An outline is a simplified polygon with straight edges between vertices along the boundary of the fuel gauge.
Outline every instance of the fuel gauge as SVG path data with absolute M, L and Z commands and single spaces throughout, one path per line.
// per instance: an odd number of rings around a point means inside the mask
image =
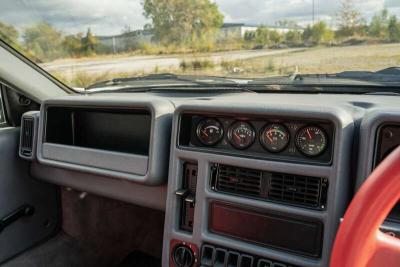
M 222 138 L 223 136 L 223 128 L 221 124 L 218 120 L 210 118 L 209 119 L 205 119 L 199 122 L 197 126 L 196 134 L 200 142 L 205 145 L 210 146 L 216 145 Z

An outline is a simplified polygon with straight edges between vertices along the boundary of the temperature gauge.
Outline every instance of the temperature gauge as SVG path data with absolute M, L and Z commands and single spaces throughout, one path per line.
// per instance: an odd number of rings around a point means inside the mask
M 235 148 L 242 149 L 248 148 L 254 141 L 255 137 L 255 132 L 253 127 L 248 123 L 239 121 L 231 125 L 228 132 L 228 139 L 229 141 Z
M 287 146 L 289 142 L 290 135 L 288 130 L 284 125 L 280 124 L 268 124 L 264 129 L 261 134 L 260 139 L 261 143 L 265 149 L 266 149 L 271 152 L 276 153 L 283 151 Z
M 209 118 L 211 119 L 207 119 L 200 121 L 197 127 L 196 132 L 198 138 L 201 143 L 208 146 L 212 146 L 215 145 L 222 139 L 223 135 L 223 128 L 221 124 L 218 120 Z

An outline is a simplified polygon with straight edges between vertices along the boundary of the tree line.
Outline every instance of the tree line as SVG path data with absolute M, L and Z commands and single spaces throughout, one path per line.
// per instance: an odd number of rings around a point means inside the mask
M 362 14 L 355 8 L 352 0 L 343 0 L 341 7 L 336 16 L 337 22 L 337 29 L 332 29 L 323 20 L 302 29 L 292 21 L 278 21 L 276 26 L 292 29 L 283 33 L 266 26 L 259 26 L 256 31 L 246 32 L 243 37 L 226 38 L 217 38 L 223 23 L 224 17 L 218 8 L 217 4 L 208 0 L 197 0 L 193 1 L 181 0 L 168 1 L 162 0 L 144 0 L 142 3 L 145 17 L 152 22 L 144 27 L 153 33 L 153 43 L 140 46 L 128 46 L 130 50 L 152 53 L 159 53 L 163 51 L 172 52 L 188 51 L 192 52 L 234 49 L 294 46 L 332 45 L 347 42 L 352 39 L 369 39 L 381 42 L 400 42 L 400 22 L 395 15 L 390 15 L 386 9 L 375 15 L 369 23 L 363 18 Z M 4 40 L 37 61 L 49 61 L 60 58 L 82 57 L 112 53 L 112 48 L 102 45 L 89 28 L 85 33 L 67 35 L 58 30 L 46 21 L 41 21 L 23 29 L 21 33 L 13 26 L 0 22 L 0 38 Z M 131 30 L 124 28 L 123 33 Z M 153 46 L 159 49 L 149 49 Z
M 380 42 L 400 42 L 400 22 L 395 15 L 390 15 L 386 8 L 374 16 L 369 24 L 363 19 L 361 15 L 347 0 L 343 4 L 338 16 L 338 28 L 335 30 L 331 29 L 324 21 L 320 21 L 312 25 L 308 25 L 304 30 L 290 30 L 284 34 L 280 34 L 274 30 L 269 30 L 268 27 L 261 26 L 254 32 L 245 32 L 244 41 L 251 42 L 256 45 L 269 46 L 275 46 L 281 44 L 285 44 L 289 46 L 308 46 L 324 44 L 332 45 L 347 42 L 352 39 L 369 40 Z
M 0 38 L 18 50 L 26 54 L 32 59 L 38 62 L 49 61 L 60 58 L 92 56 L 98 53 L 105 53 L 106 49 L 100 45 L 97 39 L 91 32 L 90 27 L 87 31 L 86 34 L 80 33 L 73 35 L 65 35 L 49 23 L 45 21 L 38 22 L 24 29 L 21 35 L 16 28 L 0 21 Z

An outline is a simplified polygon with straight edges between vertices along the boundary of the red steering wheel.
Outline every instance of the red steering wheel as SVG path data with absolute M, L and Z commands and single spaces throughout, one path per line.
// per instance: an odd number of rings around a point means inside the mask
M 388 235 L 381 232 L 379 228 L 391 210 L 400 198 L 400 147 L 398 147 L 378 166 L 364 183 L 353 199 L 345 214 L 343 221 L 340 226 L 334 244 L 332 253 L 330 267 L 400 267 L 400 239 Z

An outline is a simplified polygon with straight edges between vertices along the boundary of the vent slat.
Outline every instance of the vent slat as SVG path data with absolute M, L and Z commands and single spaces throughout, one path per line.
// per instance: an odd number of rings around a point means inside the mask
M 311 206 L 315 207 L 320 205 L 321 187 L 321 178 L 312 177 L 308 177 L 289 175 L 283 175 L 281 174 L 277 175 L 273 174 L 271 178 L 269 183 L 269 187 L 268 198 L 272 200 L 279 201 L 287 202 L 297 204 Z
M 261 184 L 262 172 L 254 170 L 239 168 L 223 165 L 219 165 L 218 171 L 217 184 L 216 186 L 219 191 L 229 192 L 244 195 L 253 196 L 261 196 Z

